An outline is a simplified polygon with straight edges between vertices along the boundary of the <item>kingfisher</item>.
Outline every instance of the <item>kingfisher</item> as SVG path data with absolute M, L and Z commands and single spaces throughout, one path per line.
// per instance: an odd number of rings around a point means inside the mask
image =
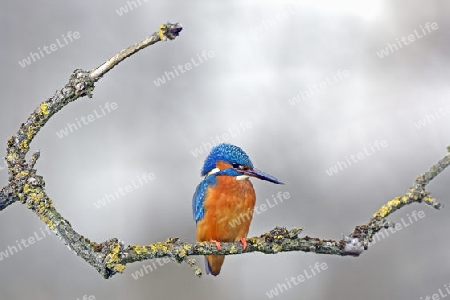
M 197 242 L 208 241 L 214 242 L 219 250 L 221 242 L 233 242 L 240 241 L 245 249 L 247 244 L 245 239 L 248 233 L 256 200 L 255 191 L 249 178 L 254 177 L 277 184 L 284 184 L 274 177 L 259 170 L 254 167 L 248 155 L 240 148 L 230 144 L 223 143 L 214 147 L 205 160 L 201 173 L 204 178 L 197 187 L 192 202 L 194 219 L 196 223 L 196 238 Z M 221 255 L 205 255 L 206 273 L 216 276 L 220 273 L 225 256 Z

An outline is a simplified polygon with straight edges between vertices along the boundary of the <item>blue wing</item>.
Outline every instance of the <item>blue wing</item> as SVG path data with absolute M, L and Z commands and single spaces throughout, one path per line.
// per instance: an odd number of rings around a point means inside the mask
M 216 182 L 216 174 L 207 177 L 198 185 L 195 192 L 193 196 L 192 203 L 193 213 L 194 219 L 196 223 L 204 217 L 205 212 L 204 207 L 204 203 L 206 196 L 207 190 L 209 186 L 215 186 Z
M 203 180 L 197 187 L 192 200 L 193 215 L 196 223 L 204 217 L 204 209 L 203 205 L 205 198 L 206 191 L 208 187 L 207 181 Z
M 204 207 L 204 203 L 206 196 L 207 190 L 210 186 L 214 187 L 216 184 L 216 177 L 221 175 L 234 176 L 243 175 L 232 168 L 222 170 L 214 174 L 207 176 L 197 187 L 193 197 L 192 204 L 194 219 L 196 223 L 204 217 L 205 212 Z

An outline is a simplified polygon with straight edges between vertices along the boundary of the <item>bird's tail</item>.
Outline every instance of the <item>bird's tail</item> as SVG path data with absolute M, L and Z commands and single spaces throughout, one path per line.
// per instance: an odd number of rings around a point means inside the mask
M 209 274 L 216 276 L 220 273 L 222 264 L 223 264 L 225 257 L 224 255 L 208 255 L 206 256 L 205 257 L 205 265 L 206 273 Z

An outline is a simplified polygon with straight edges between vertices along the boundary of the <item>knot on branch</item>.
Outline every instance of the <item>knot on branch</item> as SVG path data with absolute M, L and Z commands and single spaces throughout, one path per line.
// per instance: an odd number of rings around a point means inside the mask
M 121 273 L 126 269 L 125 265 L 121 263 L 126 254 L 123 253 L 124 247 L 124 243 L 116 238 L 113 238 L 109 240 L 94 247 L 100 250 L 101 253 L 105 254 L 104 262 L 106 267 L 110 273 L 104 276 L 105 278 L 109 277 L 117 273 Z
M 351 255 L 358 256 L 366 249 L 362 241 L 358 238 L 353 238 L 344 235 L 343 238 L 342 242 L 344 242 L 344 250 L 347 255 Z
M 357 239 L 363 246 L 365 251 L 367 250 L 370 242 L 372 242 L 372 238 L 376 233 L 384 228 L 394 227 L 394 223 L 378 216 L 376 218 L 372 218 L 369 223 L 364 225 L 356 226 L 353 232 L 348 236 L 344 236 L 343 242 L 346 244 L 342 245 L 346 248 L 353 247 L 348 243 L 356 243 L 356 241 L 352 241 L 348 239 Z M 357 245 L 353 246 L 357 248 Z
M 246 240 L 250 243 L 249 244 L 248 250 L 255 249 L 268 253 L 277 253 L 283 251 L 284 248 L 289 248 L 293 246 L 298 243 L 298 236 L 302 229 L 303 228 L 295 228 L 288 230 L 284 227 L 275 227 L 274 229 L 267 233 L 261 235 L 260 238 L 250 238 Z
M 92 97 L 92 92 L 94 88 L 94 80 L 90 76 L 90 71 L 84 71 L 80 69 L 74 70 L 69 79 L 69 83 L 64 87 L 68 89 L 67 92 L 69 92 L 72 88 L 76 98 L 72 100 L 72 101 L 79 97 L 86 96 L 90 98 Z
M 40 215 L 43 215 L 45 211 L 53 206 L 52 200 L 48 198 L 43 188 L 39 186 L 35 187 L 34 188 L 32 184 L 26 183 L 23 188 L 23 192 L 21 202 L 24 203 L 26 202 L 28 207 L 29 208 L 35 211 Z
M 192 246 L 184 243 L 180 241 L 179 237 L 171 237 L 173 238 L 168 238 L 166 242 L 168 245 L 167 255 L 175 261 L 181 264 L 183 262 L 187 263 L 194 272 L 196 276 L 200 277 L 202 274 L 201 268 L 196 263 L 195 259 L 187 257 L 192 254 L 194 250 Z
M 184 243 L 182 243 L 178 237 L 172 237 L 167 239 L 166 244 L 167 242 L 167 250 L 166 252 L 169 256 L 171 258 L 176 261 L 176 262 L 181 263 L 186 260 L 187 256 L 187 251 L 189 250 L 190 251 L 192 249 L 185 249 L 184 247 Z
M 161 40 L 164 41 L 168 39 L 171 40 L 175 39 L 183 29 L 181 24 L 177 23 L 173 24 L 169 23 L 165 24 L 163 24 L 159 27 L 158 34 Z
M 287 239 L 297 239 L 299 234 L 302 230 L 302 228 L 294 228 L 290 230 L 288 230 L 284 227 L 275 227 L 274 229 L 269 232 L 262 235 L 260 236 L 266 241 L 264 242 L 273 243 L 280 244 L 280 245 Z

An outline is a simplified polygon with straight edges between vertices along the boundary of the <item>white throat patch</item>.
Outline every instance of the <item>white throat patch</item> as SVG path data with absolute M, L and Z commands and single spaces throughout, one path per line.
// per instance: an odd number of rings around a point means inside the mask
M 209 172 L 206 174 L 205 178 L 220 171 L 220 169 L 219 168 L 215 168 L 213 169 Z M 236 180 L 248 180 L 249 178 L 249 176 L 245 175 L 238 175 L 240 176 L 235 176 Z
M 248 180 L 249 178 L 249 176 L 245 175 L 239 175 L 241 176 L 236 176 L 236 180 Z
M 209 172 L 206 174 L 206 178 L 207 177 L 220 171 L 220 169 L 219 168 L 215 168 L 213 169 Z

